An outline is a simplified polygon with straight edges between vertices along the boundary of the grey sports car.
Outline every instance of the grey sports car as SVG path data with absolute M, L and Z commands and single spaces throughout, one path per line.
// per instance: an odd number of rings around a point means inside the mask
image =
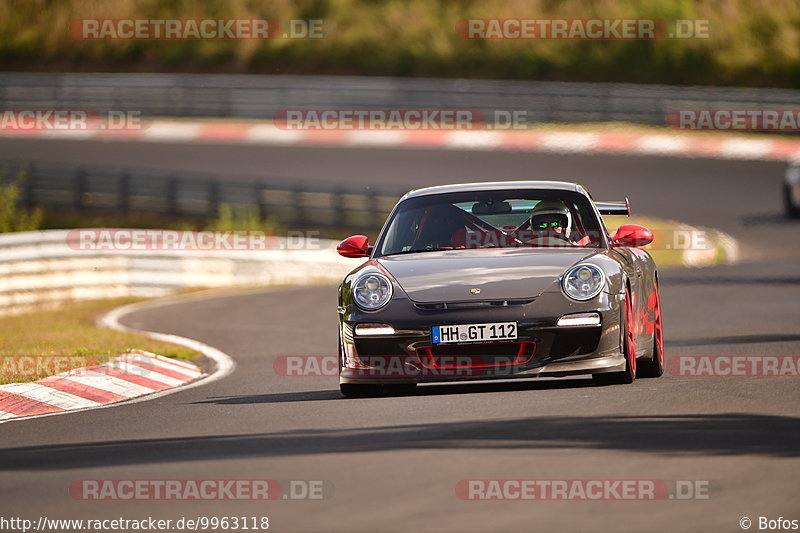
M 630 214 L 628 202 L 595 202 L 582 185 L 552 181 L 509 181 L 437 186 L 408 192 L 395 206 L 373 247 L 362 234 L 344 239 L 337 249 L 342 256 L 368 259 L 345 277 L 339 289 L 339 327 L 340 389 L 346 397 L 360 397 L 413 389 L 418 383 L 591 374 L 597 384 L 630 383 L 637 377 L 658 377 L 664 370 L 663 338 L 656 266 L 650 254 L 640 248 L 653 240 L 652 232 L 638 225 L 623 225 L 610 237 L 601 214 Z

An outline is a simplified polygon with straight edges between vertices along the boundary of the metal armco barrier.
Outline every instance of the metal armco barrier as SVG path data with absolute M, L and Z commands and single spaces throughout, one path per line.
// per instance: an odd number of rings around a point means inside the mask
M 368 77 L 178 74 L 0 73 L 0 109 L 79 109 L 99 112 L 116 111 L 138 111 L 144 116 L 184 117 L 273 118 L 276 113 L 290 109 L 347 109 L 392 108 L 469 109 L 480 110 L 489 116 L 496 110 L 523 110 L 528 122 L 571 122 L 622 121 L 663 125 L 668 112 L 677 109 L 769 109 L 797 107 L 800 100 L 799 90 L 592 83 L 585 83 Z
M 327 185 L 314 185 L 311 181 L 295 182 L 274 178 L 256 181 L 236 181 L 219 176 L 207 175 L 146 172 L 115 168 L 7 163 L 0 162 L 0 183 L 9 183 L 18 176 L 22 177 L 19 204 L 28 207 L 38 206 L 100 212 L 128 213 L 133 211 L 172 217 L 191 217 L 209 220 L 216 218 L 220 205 L 250 208 L 257 211 L 261 218 L 269 218 L 288 227 L 328 227 L 372 232 L 381 225 L 396 202 L 406 191 L 352 189 Z
M 85 299 L 160 296 L 191 287 L 263 286 L 281 284 L 336 283 L 357 264 L 340 256 L 334 251 L 338 242 L 322 239 L 295 243 L 291 246 L 280 246 L 267 250 L 110 250 L 76 249 L 68 245 L 69 229 L 0 234 L 0 315 L 26 311 L 39 304 Z

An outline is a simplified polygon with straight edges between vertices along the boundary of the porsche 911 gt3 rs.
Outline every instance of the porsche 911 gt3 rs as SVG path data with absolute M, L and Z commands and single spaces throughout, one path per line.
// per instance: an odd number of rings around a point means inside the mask
M 520 378 L 590 374 L 598 384 L 630 383 L 637 377 L 660 377 L 664 367 L 663 337 L 656 265 L 648 252 L 639 248 L 652 242 L 653 234 L 643 226 L 623 225 L 610 237 L 601 214 L 629 214 L 629 202 L 594 202 L 582 185 L 552 181 L 510 181 L 436 186 L 409 192 L 396 204 L 373 247 L 362 234 L 344 239 L 337 249 L 342 256 L 368 259 L 345 277 L 338 293 L 340 388 L 345 397 L 375 396 L 387 390 L 406 390 L 426 382 Z

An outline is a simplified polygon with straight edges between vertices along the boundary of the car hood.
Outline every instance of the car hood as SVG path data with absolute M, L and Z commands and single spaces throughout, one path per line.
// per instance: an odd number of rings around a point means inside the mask
M 423 303 L 433 303 L 478 300 L 509 300 L 534 298 L 546 290 L 571 266 L 598 253 L 596 249 L 560 249 L 491 249 L 443 251 L 381 257 L 377 260 L 396 280 L 412 301 Z M 481 293 L 474 295 L 469 290 L 479 288 Z

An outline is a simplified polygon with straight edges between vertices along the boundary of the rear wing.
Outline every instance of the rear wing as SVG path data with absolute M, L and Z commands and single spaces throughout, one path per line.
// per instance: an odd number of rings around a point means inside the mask
M 628 198 L 626 197 L 624 201 L 596 202 L 595 203 L 600 214 L 605 215 L 619 215 L 630 216 L 631 212 Z

